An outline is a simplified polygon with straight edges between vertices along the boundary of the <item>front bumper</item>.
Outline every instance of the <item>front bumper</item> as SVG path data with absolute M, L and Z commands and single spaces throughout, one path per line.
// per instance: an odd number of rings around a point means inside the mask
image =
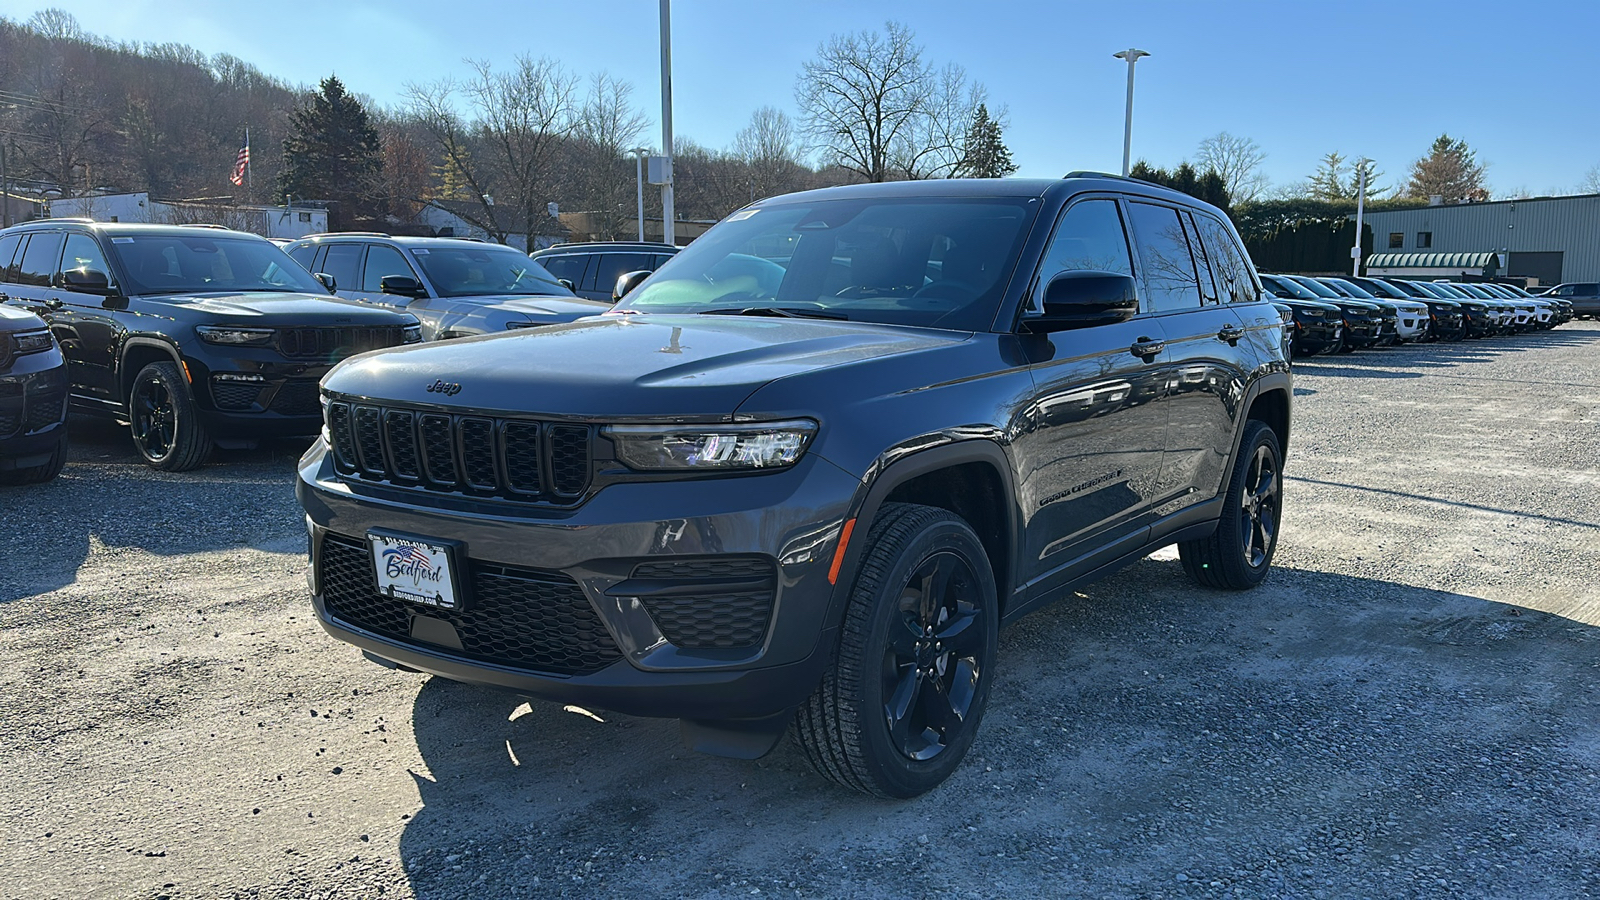
M 319 441 L 302 459 L 296 488 L 310 529 L 313 602 L 319 621 L 330 634 L 388 661 L 455 680 L 497 686 L 535 697 L 645 716 L 727 720 L 764 718 L 794 708 L 813 690 L 831 653 L 834 624 L 828 618 L 835 588 L 827 576 L 843 519 L 861 482 L 812 453 L 788 471 L 739 477 L 612 484 L 573 510 L 531 509 L 493 500 L 478 501 L 429 491 L 342 482 L 334 471 L 325 444 Z M 378 595 L 360 550 L 372 528 L 456 545 L 455 564 L 467 594 L 461 610 L 447 612 Z M 696 572 L 728 571 L 771 572 L 760 637 L 732 646 L 678 637 L 695 622 L 726 630 L 729 582 L 695 582 Z M 663 564 L 688 580 L 647 582 L 639 573 L 664 571 Z M 668 616 L 651 591 L 670 592 L 679 608 Z
M 60 351 L 53 348 L 47 351 L 11 358 L 0 372 L 0 470 L 45 464 L 64 433 L 68 392 L 67 370 Z

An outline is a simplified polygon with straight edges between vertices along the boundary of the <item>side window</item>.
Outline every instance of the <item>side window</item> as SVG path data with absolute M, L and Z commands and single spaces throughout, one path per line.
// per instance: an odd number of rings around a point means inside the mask
M 63 271 L 80 268 L 85 268 L 102 272 L 110 278 L 111 272 L 100 246 L 92 237 L 79 233 L 72 233 L 67 236 L 65 244 L 65 251 L 59 267 Z
M 542 257 L 536 260 L 557 278 L 570 281 L 576 285 L 581 282 L 587 262 L 587 257 L 578 255 L 558 255 Z
M 9 268 L 12 260 L 22 240 L 22 234 L 12 234 L 0 238 L 0 282 L 10 281 Z
M 1116 202 L 1108 198 L 1080 201 L 1069 208 L 1062 218 L 1041 263 L 1038 281 L 1034 289 L 1033 310 L 1042 310 L 1044 292 L 1053 276 L 1065 271 L 1090 270 L 1111 272 L 1131 276 L 1132 270 L 1125 229 Z
M 1172 208 L 1143 203 L 1130 203 L 1130 212 L 1150 309 L 1155 312 L 1181 311 L 1200 308 L 1201 300 L 1195 266 L 1177 211 Z
M 303 267 L 310 271 L 317 249 L 317 245 L 313 244 L 305 244 L 296 247 L 289 252 L 290 257 Z
M 1251 276 L 1250 267 L 1229 229 L 1214 217 L 1198 213 L 1194 218 L 1207 250 L 1217 282 L 1221 302 L 1253 302 L 1259 299 L 1254 280 Z
M 620 276 L 627 273 L 651 268 L 649 256 L 644 254 L 612 254 L 601 254 L 593 276 L 594 284 L 589 290 L 609 292 Z
M 365 292 L 375 293 L 381 291 L 381 280 L 383 276 L 394 275 L 416 278 L 415 273 L 399 251 L 387 245 L 369 245 L 361 288 Z
M 1221 276 L 1216 271 L 1216 261 L 1212 259 L 1200 237 L 1194 216 L 1191 211 L 1185 210 L 1179 214 L 1185 228 L 1191 253 L 1196 265 L 1203 305 L 1214 305 L 1219 303 L 1219 292 L 1221 284 Z
M 20 284 L 46 287 L 50 285 L 56 270 L 65 235 L 60 232 L 34 232 L 24 252 L 16 280 Z
M 653 271 L 664 265 L 672 256 L 665 253 L 651 256 L 651 262 L 649 268 Z
M 333 276 L 337 290 L 356 290 L 360 284 L 359 273 L 359 264 L 363 245 L 356 243 L 336 243 L 329 245 L 321 264 L 321 271 Z

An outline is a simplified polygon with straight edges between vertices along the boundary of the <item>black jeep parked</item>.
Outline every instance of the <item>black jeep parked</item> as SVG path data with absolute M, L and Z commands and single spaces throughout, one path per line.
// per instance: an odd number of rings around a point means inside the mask
M 86 220 L 43 220 L 0 231 L 0 299 L 34 312 L 47 322 L 67 358 L 72 408 L 129 424 L 135 447 L 149 465 L 171 472 L 203 465 L 213 446 L 247 446 L 262 437 L 314 436 L 322 426 L 317 383 L 333 364 L 357 352 L 421 341 L 417 320 L 412 315 L 337 299 L 277 246 L 257 236 L 211 227 L 91 223 Z
M 67 375 L 65 362 L 43 320 L 21 309 L 0 304 L 0 484 L 21 484 L 51 481 L 60 471 L 65 459 L 67 443 L 66 423 Z
M 302 459 L 297 488 L 311 531 L 314 608 L 323 628 L 384 664 L 630 714 L 680 718 L 691 747 L 750 759 L 768 752 L 790 725 L 815 766 L 838 783 L 880 796 L 913 797 L 948 777 L 973 741 L 995 676 L 999 627 L 1162 546 L 1177 543 L 1184 568 L 1207 587 L 1245 589 L 1266 578 L 1277 542 L 1292 389 L 1281 316 L 1262 291 L 1227 216 L 1181 193 L 1118 177 L 1078 173 L 1060 180 L 980 179 L 853 185 L 768 199 L 732 214 L 642 282 L 608 315 L 509 335 L 435 343 L 344 363 L 326 377 L 327 437 Z

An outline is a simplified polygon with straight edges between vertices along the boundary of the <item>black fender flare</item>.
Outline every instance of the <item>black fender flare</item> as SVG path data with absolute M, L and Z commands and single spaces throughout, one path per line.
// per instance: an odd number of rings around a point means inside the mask
M 116 364 L 116 382 L 118 389 L 119 402 L 123 402 L 132 386 L 132 379 L 138 372 L 128 372 L 125 362 L 131 349 L 148 347 L 158 349 L 181 367 L 183 363 L 181 353 L 173 343 L 165 339 L 148 336 L 132 336 L 125 339 L 118 350 Z
M 1229 457 L 1230 462 L 1225 471 L 1218 497 L 1225 497 L 1231 486 L 1231 480 L 1234 468 L 1233 461 L 1237 460 L 1244 433 L 1250 420 L 1248 411 L 1262 395 L 1275 391 L 1285 394 L 1285 408 L 1287 412 L 1287 424 L 1292 425 L 1293 399 L 1292 376 L 1286 372 L 1273 372 L 1256 379 L 1249 387 L 1239 407 L 1240 411 L 1232 443 L 1232 450 Z M 1281 452 L 1287 457 L 1289 434 L 1281 434 L 1279 438 Z
M 992 439 L 961 440 L 922 450 L 894 459 L 891 451 L 881 455 L 869 470 L 845 519 L 846 523 L 854 522 L 839 568 L 839 577 L 833 586 L 825 622 L 828 633 L 837 628 L 842 619 L 866 545 L 866 535 L 885 500 L 894 489 L 921 475 L 964 464 L 978 463 L 991 467 L 1001 480 L 1004 496 L 1010 500 L 1003 516 L 1007 529 L 1007 572 L 997 573 L 997 590 L 1003 608 L 1006 604 L 1016 581 L 1022 529 L 1021 512 L 1015 500 L 1017 493 L 1012 465 L 1003 448 Z

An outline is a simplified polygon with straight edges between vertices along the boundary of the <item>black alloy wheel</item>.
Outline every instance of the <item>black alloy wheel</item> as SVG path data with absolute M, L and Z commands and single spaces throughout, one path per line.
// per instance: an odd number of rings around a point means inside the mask
M 998 645 L 999 607 L 995 579 L 982 543 L 967 522 L 948 510 L 913 504 L 885 503 L 867 533 L 842 624 L 836 659 L 811 697 L 797 710 L 793 735 L 817 771 L 844 787 L 884 798 L 911 798 L 927 792 L 948 778 L 961 762 L 977 733 L 992 681 Z
M 1247 424 L 1231 474 L 1217 530 L 1207 538 L 1179 543 L 1179 554 L 1185 571 L 1196 581 L 1208 587 L 1237 590 L 1248 589 L 1260 583 L 1268 574 L 1279 536 L 1282 511 L 1282 452 L 1278 437 L 1266 423 L 1254 419 Z
M 145 366 L 136 376 L 129 398 L 130 433 L 136 449 L 147 464 L 164 471 L 187 471 L 203 465 L 213 445 L 199 420 L 198 413 L 189 385 L 178 365 L 172 362 L 158 362 Z
M 970 712 L 985 665 L 982 656 L 986 624 L 980 610 L 976 576 L 963 557 L 943 551 L 924 560 L 901 591 L 896 627 L 892 624 L 881 673 L 885 720 L 894 748 L 912 760 L 929 760 L 948 749 Z
M 1252 568 L 1259 568 L 1269 559 L 1276 540 L 1280 513 L 1281 481 L 1272 449 L 1263 442 L 1257 448 L 1248 465 L 1244 491 L 1241 495 L 1239 525 L 1241 530 L 1240 543 L 1246 565 Z

